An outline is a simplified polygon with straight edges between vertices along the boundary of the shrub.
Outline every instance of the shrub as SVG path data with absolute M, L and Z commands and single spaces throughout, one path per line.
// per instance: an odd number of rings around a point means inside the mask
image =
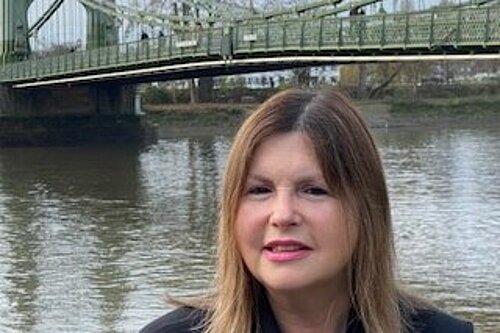
M 170 93 L 165 89 L 162 87 L 148 86 L 142 94 L 142 100 L 144 104 L 167 104 L 172 102 L 172 98 Z

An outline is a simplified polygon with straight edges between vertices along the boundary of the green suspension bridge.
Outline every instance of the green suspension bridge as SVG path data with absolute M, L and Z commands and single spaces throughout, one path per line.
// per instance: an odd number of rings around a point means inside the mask
M 405 8 L 378 0 L 313 0 L 301 5 L 267 9 L 254 6 L 254 1 L 222 0 L 179 0 L 175 1 L 135 0 L 0 0 L 0 115 L 87 114 L 113 112 L 133 114 L 136 109 L 135 84 L 142 82 L 224 75 L 325 64 L 388 61 L 410 61 L 452 59 L 500 59 L 500 0 L 456 0 L 465 2 L 422 6 L 421 0 L 415 10 L 407 0 Z M 60 102 L 69 98 L 72 102 L 70 106 Z
M 31 26 L 12 16 L 11 21 L 24 23 L 6 28 L 4 23 L 4 31 L 10 32 L 10 40 L 3 41 L 3 64 L 0 68 L 0 82 L 10 84 L 17 88 L 109 80 L 138 82 L 174 78 L 227 74 L 298 66 L 303 64 L 434 59 L 441 59 L 444 55 L 452 59 L 499 59 L 500 41 L 500 4 L 495 1 L 482 1 L 414 11 L 388 13 L 379 9 L 367 15 L 364 9 L 380 0 L 356 0 L 344 3 L 340 0 L 319 1 L 276 11 L 257 13 L 252 8 L 207 1 L 192 1 L 176 2 L 169 14 L 158 11 L 131 7 L 111 1 L 79 0 L 88 12 L 86 49 L 71 49 L 65 53 L 40 57 L 32 53 L 29 41 L 44 26 L 63 4 L 64 0 L 54 0 Z M 143 27 L 148 27 L 148 32 L 135 32 L 135 38 L 127 40 L 119 27 L 124 21 L 137 23 Z M 25 7 L 32 1 L 2 0 L 6 9 L 9 2 L 12 7 Z M 153 35 L 155 27 L 161 35 Z M 24 16 L 23 12 L 20 8 L 18 16 Z

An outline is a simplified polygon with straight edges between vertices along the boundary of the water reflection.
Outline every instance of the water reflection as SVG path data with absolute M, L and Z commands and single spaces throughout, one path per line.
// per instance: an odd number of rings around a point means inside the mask
M 4 233 L 8 236 L 6 240 L 6 245 L 2 252 L 3 261 L 7 261 L 10 264 L 5 275 L 5 292 L 7 296 L 8 308 L 7 318 L 10 317 L 12 321 L 8 327 L 21 331 L 30 331 L 36 322 L 35 311 L 35 303 L 38 296 L 38 291 L 40 284 L 38 273 L 39 254 L 40 250 L 39 228 L 34 221 L 33 216 L 37 212 L 29 212 L 34 206 L 29 202 L 22 203 L 27 214 L 17 214 L 13 211 L 9 220 L 5 225 Z M 4 214 L 11 212 L 10 201 L 5 204 Z
M 413 286 L 429 294 L 436 303 L 478 323 L 478 332 L 497 332 L 500 328 L 500 298 L 498 294 L 500 287 L 500 244 L 497 240 L 500 236 L 500 180 L 497 167 L 500 162 L 500 145 L 498 133 L 493 130 L 479 129 L 475 130 L 462 130 L 420 131 L 420 136 L 411 131 L 401 132 L 395 136 L 381 135 L 384 143 L 382 149 L 392 200 L 392 208 L 398 236 L 397 245 L 403 279 Z
M 211 260 L 212 253 L 206 249 L 212 245 L 212 230 L 216 216 L 216 199 L 220 178 L 228 147 L 227 138 L 189 139 L 169 142 L 163 141 L 141 156 L 144 186 L 145 190 L 145 203 L 148 207 L 149 218 L 152 222 L 151 230 L 145 231 L 154 239 L 158 238 L 170 240 L 163 243 L 159 251 L 172 251 L 177 256 L 175 264 L 181 270 L 178 281 L 180 285 L 184 285 L 182 274 L 187 268 L 207 270 L 207 267 L 191 267 L 182 262 L 183 258 L 190 259 L 190 254 L 201 255 L 207 254 L 206 260 Z
M 213 239 L 219 184 L 230 141 L 228 137 L 185 137 L 162 140 L 146 149 L 130 146 L 99 146 L 0 150 L 0 332 L 135 332 L 148 321 L 164 313 L 169 306 L 164 299 L 165 294 L 182 295 L 196 294 L 210 286 L 214 259 Z M 500 179 L 497 167 L 500 161 L 500 134 L 493 130 L 481 129 L 459 130 L 390 130 L 376 131 L 386 169 L 396 230 L 401 278 L 450 311 L 475 321 L 479 332 L 500 332 L 500 261 Z
M 111 328 L 118 320 L 125 303 L 127 288 L 120 280 L 126 280 L 126 270 L 114 269 L 116 260 L 127 250 L 126 245 L 128 238 L 123 231 L 136 228 L 128 208 L 135 207 L 140 192 L 137 176 L 139 150 L 132 146 L 116 147 L 50 148 L 22 149 L 6 149 L 1 152 L 1 179 L 3 199 L 2 224 L 9 227 L 1 237 L 13 245 L 3 256 L 9 272 L 4 277 L 12 283 L 11 300 L 4 306 L 16 309 L 14 319 L 4 324 L 21 332 L 45 332 L 53 330 L 53 323 L 59 323 L 59 331 L 70 331 L 84 324 L 98 331 L 115 331 Z M 106 311 L 95 311 L 95 306 L 99 306 Z M 103 297 L 95 297 L 93 293 L 99 293 Z M 142 223 L 146 221 L 141 218 L 135 218 Z

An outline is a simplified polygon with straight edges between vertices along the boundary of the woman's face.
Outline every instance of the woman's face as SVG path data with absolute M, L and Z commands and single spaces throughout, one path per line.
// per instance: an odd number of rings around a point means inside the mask
M 326 183 L 319 166 L 309 138 L 297 132 L 292 132 L 273 136 L 265 140 L 256 151 L 251 163 L 244 191 L 238 210 L 235 223 L 237 244 L 246 265 L 250 272 L 268 291 L 281 292 L 293 291 L 306 292 L 317 290 L 327 292 L 346 288 L 346 267 L 352 255 L 357 233 L 353 226 L 349 226 L 341 206 L 341 202 L 332 194 Z

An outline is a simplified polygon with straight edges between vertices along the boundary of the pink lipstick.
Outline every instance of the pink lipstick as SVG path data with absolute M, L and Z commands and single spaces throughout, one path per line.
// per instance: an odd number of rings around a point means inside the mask
M 284 239 L 282 240 L 274 240 L 267 243 L 264 247 L 264 256 L 269 260 L 273 262 L 287 262 L 302 259 L 309 255 L 312 249 L 304 244 L 300 242 L 295 240 Z

